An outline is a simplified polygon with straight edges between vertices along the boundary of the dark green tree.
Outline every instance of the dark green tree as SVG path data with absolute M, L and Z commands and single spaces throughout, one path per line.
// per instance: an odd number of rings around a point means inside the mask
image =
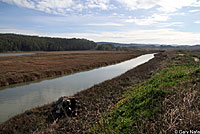
M 72 39 L 54 38 L 47 37 L 29 36 L 13 34 L 0 34 L 0 52 L 13 51 L 61 51 L 80 50 L 88 50 L 96 48 L 97 44 L 95 42 L 84 39 L 78 39 L 74 38 Z

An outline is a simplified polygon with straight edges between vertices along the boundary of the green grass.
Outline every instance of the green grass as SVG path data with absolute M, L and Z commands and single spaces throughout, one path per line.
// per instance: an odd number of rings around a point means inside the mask
M 176 56 L 176 58 L 172 61 L 171 65 L 161 71 L 145 82 L 135 87 L 131 87 L 132 91 L 124 95 L 124 99 L 118 102 L 110 112 L 102 116 L 102 118 L 99 122 L 99 124 L 94 126 L 89 132 L 96 133 L 115 133 L 119 134 L 124 133 L 122 134 L 133 133 L 138 133 L 138 130 L 141 129 L 145 122 L 154 122 L 162 120 L 162 116 L 165 111 L 162 106 L 162 103 L 166 96 L 172 95 L 176 93 L 175 89 L 179 87 L 181 83 L 192 81 L 190 80 L 196 76 L 194 75 L 199 75 L 200 71 L 200 64 L 191 61 L 192 57 L 186 56 Z M 148 129 L 148 125 L 143 127 L 145 133 L 145 129 Z

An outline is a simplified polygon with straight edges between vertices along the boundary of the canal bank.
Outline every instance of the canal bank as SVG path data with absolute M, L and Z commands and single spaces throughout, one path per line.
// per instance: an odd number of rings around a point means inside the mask
M 148 61 L 154 57 L 154 54 L 147 54 L 120 63 L 108 66 L 95 69 L 88 71 L 77 73 L 49 80 L 41 81 L 37 83 L 31 83 L 27 85 L 12 88 L 8 88 L 0 91 L 0 108 L 1 106 L 0 113 L 0 122 L 1 122 L 5 121 L 13 116 L 21 113 L 25 111 L 34 107 L 39 106 L 50 103 L 61 96 L 71 96 L 80 91 L 89 88 L 106 80 L 108 80 L 120 75 L 133 68 Z
M 82 91 L 74 95 L 74 96 L 80 104 L 80 107 L 78 116 L 73 118 L 67 118 L 58 122 L 58 128 L 52 128 L 57 132 L 69 132 L 76 133 L 80 131 L 82 132 L 88 129 L 90 125 L 96 122 L 99 117 L 100 113 L 107 111 L 110 107 L 118 101 L 123 93 L 126 92 L 125 88 L 131 85 L 136 84 L 147 79 L 157 71 L 162 68 L 162 62 L 166 59 L 165 55 L 157 54 L 155 58 L 146 63 L 135 68 L 127 72 L 126 73 L 111 80 L 106 81 L 98 85 L 96 85 L 91 88 Z M 21 132 L 25 133 L 26 132 L 30 133 L 36 131 L 41 132 L 48 132 L 52 129 L 51 125 L 46 122 L 47 117 L 48 113 L 51 108 L 51 104 L 41 107 L 35 108 L 17 116 L 2 124 L 1 123 L 0 130 L 11 130 L 14 132 Z M 16 125 L 18 129 L 16 131 Z

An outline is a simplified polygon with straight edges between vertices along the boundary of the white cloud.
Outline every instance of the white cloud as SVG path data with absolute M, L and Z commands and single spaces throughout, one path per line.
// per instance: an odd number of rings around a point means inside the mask
M 193 23 L 200 24 L 200 20 L 198 20 Z
M 27 0 L 0 0 L 1 1 L 6 2 L 12 4 L 14 4 L 18 6 L 29 8 L 42 11 L 49 13 L 56 14 L 60 14 L 65 15 L 67 10 L 69 9 L 67 8 L 72 8 L 70 7 L 74 4 L 72 0 L 41 0 L 37 1 Z
M 73 3 L 73 1 L 71 0 L 42 0 L 37 3 L 38 7 L 49 8 L 55 9 L 58 8 L 59 9 L 66 8 L 72 5 Z
M 148 17 L 140 18 L 133 18 L 130 16 L 129 15 L 127 20 L 125 20 L 125 22 L 130 23 L 134 23 L 138 25 L 146 25 L 146 26 L 155 24 L 159 27 L 164 27 L 165 24 L 166 28 L 168 24 L 168 26 L 173 25 L 183 25 L 179 23 L 181 22 L 170 22 L 172 23 L 166 22 L 171 19 L 171 16 L 181 15 L 185 15 L 185 13 L 180 13 L 182 12 L 178 13 L 178 12 L 176 13 L 156 13 Z
M 156 6 L 159 0 L 116 0 L 119 2 L 123 4 L 129 8 L 130 10 L 143 9 L 148 9 L 153 7 Z
M 23 7 L 29 8 L 42 11 L 49 13 L 51 13 L 65 15 L 70 11 L 76 12 L 80 12 L 84 10 L 84 9 L 87 10 L 92 11 L 91 9 L 109 10 L 114 9 L 121 8 L 121 4 L 123 8 L 124 7 L 128 8 L 130 10 L 145 9 L 149 9 L 154 7 L 160 11 L 167 12 L 174 12 L 184 7 L 200 7 L 200 1 L 198 0 L 111 0 L 83 0 L 85 1 L 77 0 L 0 0 L 1 1 L 17 5 Z
M 193 13 L 200 12 L 200 9 L 194 9 L 196 10 L 191 10 L 188 12 Z
M 175 44 L 192 45 L 199 44 L 200 42 L 200 34 L 198 33 L 184 32 L 180 32 L 170 29 L 160 29 L 156 30 L 133 30 L 121 32 L 103 32 L 98 34 L 84 33 L 79 33 L 67 34 L 68 37 L 75 37 L 86 38 L 97 41 L 108 41 L 113 42 L 132 43 L 146 43 L 165 44 Z
M 88 0 L 85 6 L 87 6 L 89 8 L 99 8 L 103 10 L 105 10 L 109 9 L 110 5 L 109 4 L 110 0 Z
M 114 5 L 110 4 L 110 0 L 87 0 L 83 2 L 84 1 L 76 0 L 34 0 L 36 1 L 30 0 L 0 0 L 1 1 L 11 4 L 14 4 L 18 6 L 35 9 L 36 10 L 44 11 L 45 12 L 54 14 L 67 15 L 68 12 L 72 11 L 76 12 L 80 12 L 85 9 L 93 9 L 95 8 L 103 10 L 113 9 L 116 8 Z
M 196 1 L 198 2 L 193 3 L 192 6 L 195 7 L 200 7 L 200 1 L 198 0 Z
M 178 9 L 180 9 L 187 6 L 191 6 L 198 2 L 198 0 L 175 0 L 177 1 L 173 0 L 162 0 L 158 2 L 158 5 L 162 7 L 159 8 L 160 11 L 170 12 L 174 12 Z
M 123 24 L 117 23 L 107 22 L 109 23 L 92 23 L 86 25 L 93 26 L 123 26 Z
M 67 9 L 74 4 L 72 0 L 66 0 L 68 1 L 64 0 L 40 0 L 42 1 L 38 1 L 36 5 L 36 9 L 42 11 L 44 11 L 48 13 L 56 14 L 60 14 L 65 15 L 65 14 L 67 10 L 65 9 Z
M 85 8 L 84 7 L 82 4 L 76 4 L 77 5 L 73 8 L 76 10 L 81 11 Z
M 12 4 L 15 4 L 22 7 L 33 8 L 31 9 L 35 8 L 35 5 L 33 1 L 29 0 L 0 0 L 0 1 L 5 2 Z
M 149 9 L 154 7 L 158 8 L 159 11 L 168 12 L 174 12 L 184 7 L 190 6 L 195 7 L 193 6 L 198 7 L 200 6 L 200 1 L 196 0 L 116 0 L 127 7 L 131 10 L 144 9 Z
M 84 38 L 96 41 L 105 41 L 112 42 L 131 43 L 147 43 L 154 44 L 152 43 L 159 44 L 173 44 L 192 45 L 199 44 L 200 42 L 200 33 L 184 32 L 176 31 L 172 29 L 166 29 L 146 30 L 132 30 L 120 32 L 111 32 L 91 33 L 57 33 L 53 34 L 47 33 L 41 33 L 34 31 L 27 30 L 9 29 L 0 29 L 1 33 L 15 33 L 22 34 L 35 35 L 52 37 L 56 37 L 67 38 L 65 37 L 72 38 Z
M 154 14 L 151 16 L 146 18 L 140 19 L 135 18 L 133 19 L 127 19 L 126 22 L 133 23 L 134 23 L 138 25 L 150 25 L 155 24 L 159 22 L 165 22 L 165 21 L 169 20 L 170 16 L 170 14 Z
M 160 27 L 164 27 L 177 26 L 183 26 L 185 24 L 182 22 L 172 22 L 168 23 L 160 23 L 157 25 L 155 26 Z

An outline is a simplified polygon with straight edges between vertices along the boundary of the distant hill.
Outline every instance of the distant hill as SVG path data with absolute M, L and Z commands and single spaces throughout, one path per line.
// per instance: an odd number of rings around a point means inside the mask
M 155 44 L 143 44 L 131 43 L 129 44 L 123 43 L 107 42 L 95 42 L 99 45 L 106 44 L 111 44 L 115 46 L 126 47 L 134 47 L 140 49 L 148 49 L 165 50 L 172 49 L 183 50 L 187 49 L 185 50 L 200 50 L 200 46 L 199 44 L 197 45 L 192 46 L 186 45 L 171 45 Z
M 0 34 L 0 52 L 15 51 L 59 51 L 78 50 L 86 50 L 95 49 L 97 45 L 95 42 L 84 39 L 80 39 L 72 38 L 73 39 L 55 38 L 45 37 L 31 36 L 12 34 Z

